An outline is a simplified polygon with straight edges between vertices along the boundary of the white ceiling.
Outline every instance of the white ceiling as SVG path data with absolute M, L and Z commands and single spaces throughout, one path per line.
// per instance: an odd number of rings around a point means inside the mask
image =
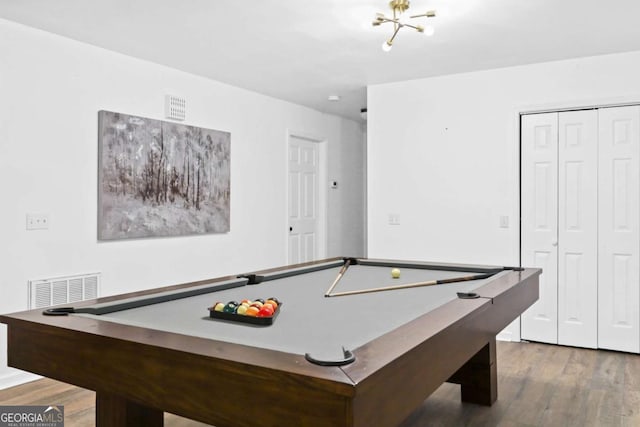
M 412 0 L 409 12 L 414 15 L 434 8 L 439 16 L 428 21 L 436 28 L 435 36 L 428 37 L 406 28 L 400 32 L 390 53 L 382 52 L 381 43 L 392 34 L 390 24 L 374 27 L 370 25 L 376 12 L 389 13 L 388 0 L 56 0 L 0 0 L 0 17 L 88 43 L 334 114 L 359 120 L 359 109 L 366 106 L 366 85 L 569 58 L 640 50 L 640 0 Z M 327 97 L 333 94 L 341 96 L 340 102 L 328 102 Z

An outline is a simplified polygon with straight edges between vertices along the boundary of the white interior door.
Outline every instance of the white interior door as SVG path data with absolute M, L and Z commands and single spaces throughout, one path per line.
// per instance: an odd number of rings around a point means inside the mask
M 639 307 L 640 303 L 639 245 L 640 241 L 639 178 L 640 150 L 640 106 L 604 108 L 599 111 L 599 256 L 598 347 L 638 353 L 640 349 Z
M 522 115 L 521 133 L 521 153 L 522 163 L 521 167 L 522 239 L 522 266 L 543 268 L 540 279 L 540 299 L 522 314 L 521 333 L 523 339 L 557 344 L 557 289 L 558 209 L 558 113 Z
M 319 241 L 318 235 L 319 221 L 319 144 L 299 137 L 289 136 L 289 186 L 288 190 L 289 208 L 289 237 L 288 242 L 289 264 L 299 263 L 314 260 L 317 256 Z
M 583 110 L 559 113 L 558 166 L 559 173 L 558 258 L 558 344 L 597 348 L 598 265 L 597 224 L 598 199 L 597 195 L 598 181 L 598 110 Z

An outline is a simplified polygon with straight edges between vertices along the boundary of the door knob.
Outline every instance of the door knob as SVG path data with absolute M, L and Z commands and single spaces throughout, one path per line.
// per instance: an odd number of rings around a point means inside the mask
M 293 227 L 290 226 L 289 229 L 290 232 L 293 231 Z

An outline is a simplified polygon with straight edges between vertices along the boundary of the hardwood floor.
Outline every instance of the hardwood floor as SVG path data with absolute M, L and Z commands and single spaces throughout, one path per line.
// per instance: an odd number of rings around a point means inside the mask
M 458 397 L 458 386 L 445 383 L 413 414 L 403 423 L 401 427 L 436 426 L 547 426 L 640 426 L 640 356 L 625 353 L 574 348 L 532 343 L 510 343 L 498 342 L 498 400 L 491 408 L 460 403 Z
M 401 427 L 452 426 L 568 426 L 640 426 L 640 355 L 598 350 L 591 350 L 532 343 L 516 343 L 498 342 L 498 370 L 499 378 L 498 401 L 491 407 L 460 403 L 459 386 L 445 383 L 403 423 Z M 69 427 L 88 427 L 94 425 L 94 393 L 86 390 L 48 379 L 43 379 L 31 383 L 0 391 L 0 405 L 61 404 L 65 406 L 65 425 Z M 169 427 L 195 427 L 205 425 L 170 414 L 165 414 L 165 425 Z

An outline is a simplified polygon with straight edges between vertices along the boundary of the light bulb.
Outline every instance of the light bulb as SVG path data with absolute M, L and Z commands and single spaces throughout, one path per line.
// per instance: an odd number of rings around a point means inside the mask
M 435 28 L 432 26 L 428 25 L 424 27 L 424 31 L 423 32 L 425 36 L 432 36 L 435 32 Z
M 392 45 L 387 42 L 389 41 L 385 41 L 385 43 L 384 41 L 381 47 L 384 52 L 388 52 L 392 49 Z

